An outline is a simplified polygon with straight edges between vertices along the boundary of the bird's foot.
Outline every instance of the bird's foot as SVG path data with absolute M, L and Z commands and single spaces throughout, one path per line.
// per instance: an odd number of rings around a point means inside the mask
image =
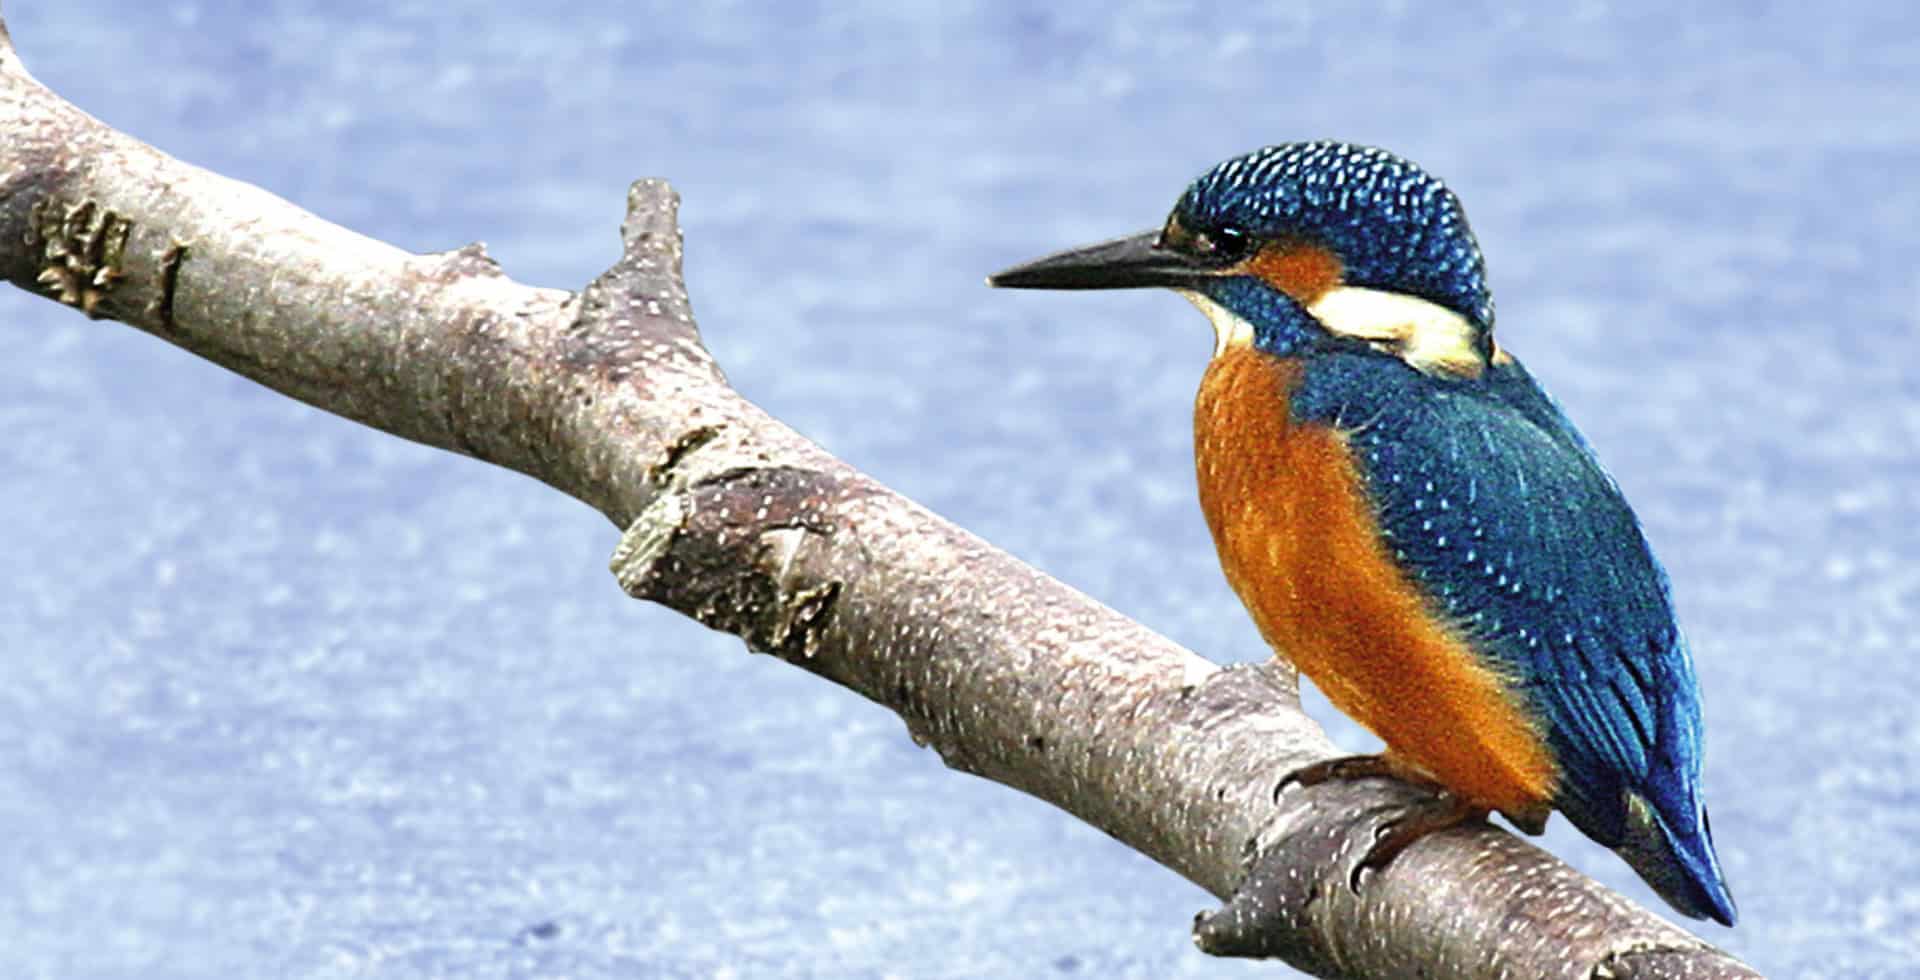
M 1367 778 L 1393 778 L 1439 792 L 1443 789 L 1430 778 L 1399 763 L 1385 753 L 1373 755 L 1359 755 L 1333 758 L 1314 763 L 1287 774 L 1275 788 L 1274 795 L 1276 799 L 1288 787 L 1294 785 L 1310 787 L 1333 781 L 1343 781 Z
M 1373 812 L 1398 811 L 1400 815 L 1376 827 L 1374 841 L 1360 861 L 1354 866 L 1349 876 L 1349 886 L 1357 893 L 1363 872 L 1383 870 L 1407 847 L 1427 835 L 1472 821 L 1484 819 L 1488 811 L 1470 804 L 1451 793 L 1441 790 L 1415 803 L 1389 805 Z
M 1392 803 L 1367 811 L 1366 817 L 1393 815 L 1377 826 L 1372 844 L 1350 873 L 1349 884 L 1357 892 L 1363 872 L 1382 870 L 1410 845 L 1429 834 L 1485 817 L 1488 811 L 1456 796 L 1423 772 L 1400 763 L 1387 754 L 1340 757 L 1314 763 L 1288 774 L 1275 788 L 1275 799 L 1290 785 L 1310 787 L 1329 782 L 1388 777 L 1426 791 L 1424 796 L 1410 803 Z

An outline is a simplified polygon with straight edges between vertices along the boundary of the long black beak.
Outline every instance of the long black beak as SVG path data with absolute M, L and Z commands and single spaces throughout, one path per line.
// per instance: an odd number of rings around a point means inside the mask
M 988 285 L 1004 288 L 1078 290 L 1159 287 L 1187 288 L 1210 271 L 1189 257 L 1159 246 L 1160 233 L 1156 230 L 1062 252 L 1003 270 L 988 277 Z

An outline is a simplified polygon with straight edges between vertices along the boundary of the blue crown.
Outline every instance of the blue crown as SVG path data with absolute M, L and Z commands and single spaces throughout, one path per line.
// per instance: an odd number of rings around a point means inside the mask
M 1487 333 L 1492 329 L 1494 313 L 1481 253 L 1456 196 L 1438 179 L 1388 151 L 1328 140 L 1270 146 L 1223 162 L 1192 182 L 1173 209 L 1183 223 L 1194 230 L 1236 227 L 1258 238 L 1303 237 L 1327 247 L 1343 262 L 1346 284 L 1415 295 L 1456 311 Z

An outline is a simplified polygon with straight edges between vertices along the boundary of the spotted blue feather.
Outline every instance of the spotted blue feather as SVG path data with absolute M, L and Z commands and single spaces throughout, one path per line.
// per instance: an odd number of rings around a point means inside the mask
M 1310 357 L 1290 410 L 1298 421 L 1329 425 L 1345 432 L 1388 546 L 1440 615 L 1509 680 L 1541 727 L 1562 774 L 1555 805 L 1584 832 L 1604 845 L 1627 851 L 1636 846 L 1664 852 L 1644 876 L 1686 912 L 1732 914 L 1700 804 L 1701 722 L 1692 659 L 1675 622 L 1668 582 L 1628 504 L 1575 429 L 1517 361 L 1494 366 L 1479 380 L 1437 380 L 1392 358 L 1358 351 Z M 1656 826 L 1637 827 L 1635 798 L 1651 810 Z

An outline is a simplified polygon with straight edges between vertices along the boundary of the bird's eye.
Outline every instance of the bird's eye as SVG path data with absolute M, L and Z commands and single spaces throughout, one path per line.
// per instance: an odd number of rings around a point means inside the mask
M 1191 239 L 1190 248 L 1193 253 L 1210 261 L 1224 264 L 1234 262 L 1245 256 L 1251 247 L 1251 237 L 1241 229 L 1228 226 L 1195 233 Z

